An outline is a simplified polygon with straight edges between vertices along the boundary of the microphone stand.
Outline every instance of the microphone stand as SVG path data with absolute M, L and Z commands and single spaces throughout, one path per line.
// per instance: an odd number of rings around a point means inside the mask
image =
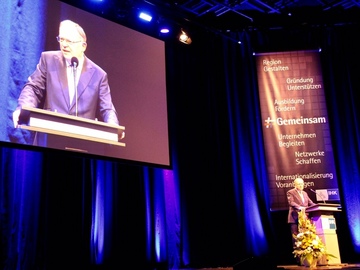
M 74 82 L 75 99 L 75 115 L 78 116 L 78 93 L 76 76 L 78 63 L 79 63 L 78 59 L 76 57 L 72 57 L 71 59 L 71 63 L 73 68 Z
M 77 63 L 75 61 L 73 64 L 73 73 L 74 77 L 73 75 L 74 82 L 75 98 L 75 116 L 78 116 L 78 94 L 76 80 L 77 67 Z

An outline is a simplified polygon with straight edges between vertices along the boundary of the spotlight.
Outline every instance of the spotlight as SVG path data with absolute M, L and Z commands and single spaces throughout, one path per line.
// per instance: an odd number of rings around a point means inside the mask
M 164 34 L 168 34 L 170 31 L 169 27 L 167 27 L 163 26 L 165 27 L 160 27 L 160 33 Z
M 159 31 L 161 35 L 164 35 L 169 34 L 171 30 L 170 25 L 164 17 L 160 16 L 159 15 L 157 22 L 159 26 Z
M 192 43 L 192 41 L 189 35 L 182 29 L 181 28 L 181 33 L 179 35 L 179 41 L 183 43 L 188 45 Z
M 152 20 L 152 16 L 144 12 L 142 12 L 139 14 L 139 18 L 140 18 L 148 22 L 150 22 Z

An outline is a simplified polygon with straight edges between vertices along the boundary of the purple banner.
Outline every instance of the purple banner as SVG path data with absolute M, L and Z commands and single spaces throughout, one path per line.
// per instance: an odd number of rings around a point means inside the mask
M 338 185 L 330 134 L 328 117 L 325 99 L 322 73 L 318 51 L 292 51 L 288 52 L 265 53 L 256 54 L 256 59 L 259 89 L 264 142 L 271 199 L 271 210 L 280 210 L 288 208 L 286 192 L 293 187 L 293 180 L 298 177 L 302 177 L 306 183 L 304 189 L 315 202 L 334 201 L 339 201 Z

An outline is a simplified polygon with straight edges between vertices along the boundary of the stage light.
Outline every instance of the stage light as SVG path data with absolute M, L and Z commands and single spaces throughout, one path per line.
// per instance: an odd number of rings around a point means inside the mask
M 157 20 L 159 32 L 161 35 L 165 34 L 169 34 L 171 30 L 170 24 L 169 23 L 164 17 L 160 15 Z
M 139 17 L 140 18 L 148 22 L 150 22 L 152 20 L 152 16 L 149 14 L 144 12 L 140 12 Z
M 169 28 L 164 26 L 165 27 L 160 27 L 160 33 L 164 34 L 168 34 L 170 31 L 170 29 Z
M 160 22 L 159 25 L 159 30 L 160 34 L 169 34 L 171 30 L 171 28 L 169 24 L 165 22 Z
M 183 43 L 188 45 L 192 43 L 192 41 L 189 35 L 182 29 L 181 30 L 181 31 L 179 35 L 179 41 Z

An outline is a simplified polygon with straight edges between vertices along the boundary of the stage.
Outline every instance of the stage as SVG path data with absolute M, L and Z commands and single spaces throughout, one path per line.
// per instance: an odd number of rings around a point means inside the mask
M 358 264 L 354 264 L 340 263 L 342 264 L 326 265 L 321 265 L 310 269 L 360 269 L 360 263 Z M 309 269 L 309 267 L 293 265 L 279 265 L 278 264 L 277 269 L 298 270 L 305 269 Z
M 265 270 L 277 269 L 292 270 L 301 270 L 310 269 L 310 268 L 309 267 L 293 265 L 279 265 L 275 268 L 270 265 L 266 269 L 263 265 L 262 268 L 255 268 L 256 264 L 252 265 L 248 265 L 231 267 L 207 268 L 188 268 L 176 269 L 179 270 L 235 270 L 239 269 L 248 270 L 258 269 Z M 356 270 L 360 270 L 360 263 L 356 264 L 352 264 L 342 263 L 341 264 L 327 265 L 323 265 L 312 268 L 311 269 L 340 269 Z

